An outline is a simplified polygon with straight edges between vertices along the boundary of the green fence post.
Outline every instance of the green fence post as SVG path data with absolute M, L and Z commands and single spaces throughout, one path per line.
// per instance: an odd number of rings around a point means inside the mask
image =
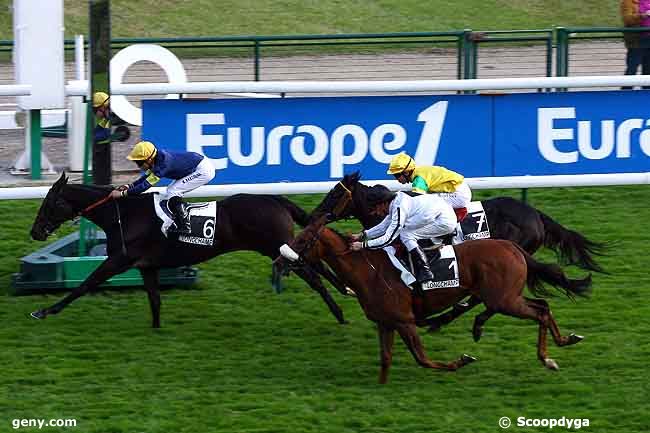
M 474 44 L 473 40 L 471 39 L 472 31 L 469 29 L 465 29 L 463 36 L 463 79 L 472 79 L 472 64 Z
M 556 30 L 557 56 L 556 65 L 556 75 L 561 77 L 568 76 L 568 36 L 567 29 L 559 26 Z
M 260 79 L 260 45 L 259 40 L 255 40 L 254 43 L 254 69 L 255 81 L 259 81 Z
M 41 110 L 29 110 L 30 153 L 31 163 L 31 179 L 36 180 L 41 179 Z

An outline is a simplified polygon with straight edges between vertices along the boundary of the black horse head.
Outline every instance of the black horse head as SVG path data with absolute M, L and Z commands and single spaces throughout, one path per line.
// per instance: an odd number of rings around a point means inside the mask
M 354 211 L 353 195 L 358 185 L 363 185 L 359 183 L 361 176 L 359 170 L 351 174 L 346 174 L 342 180 L 332 189 L 326 195 L 321 202 L 311 214 L 311 222 L 325 215 L 330 213 L 329 220 L 334 221 L 351 217 Z
M 72 205 L 63 197 L 63 192 L 68 180 L 64 172 L 50 189 L 47 194 L 42 203 L 32 227 L 31 232 L 31 237 L 35 240 L 44 241 L 53 232 L 60 227 L 62 223 L 75 217 L 76 213 Z
M 380 222 L 382 218 L 370 213 L 371 207 L 367 201 L 378 195 L 385 195 L 386 191 L 390 192 L 384 185 L 377 185 L 370 187 L 360 182 L 361 176 L 358 171 L 351 174 L 345 175 L 343 179 L 325 196 L 321 202 L 311 214 L 311 222 L 324 215 L 329 214 L 329 222 L 335 221 L 352 217 L 359 219 L 363 226 L 367 228 L 371 227 Z

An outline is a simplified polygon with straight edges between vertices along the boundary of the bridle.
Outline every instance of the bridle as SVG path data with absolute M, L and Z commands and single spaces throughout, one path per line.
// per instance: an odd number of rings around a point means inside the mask
M 336 220 L 340 218 L 340 214 L 344 211 L 347 206 L 353 199 L 352 192 L 349 188 L 345 186 L 342 181 L 339 181 L 339 185 L 344 189 L 344 199 L 338 202 L 332 211 L 331 216 L 333 217 L 332 221 Z

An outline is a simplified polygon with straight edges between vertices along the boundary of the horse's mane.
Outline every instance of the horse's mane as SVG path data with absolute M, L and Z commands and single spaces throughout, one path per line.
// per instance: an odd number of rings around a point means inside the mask
M 66 187 L 73 189 L 85 191 L 90 192 L 102 192 L 107 194 L 112 191 L 115 187 L 108 185 L 99 185 L 77 184 L 66 184 Z

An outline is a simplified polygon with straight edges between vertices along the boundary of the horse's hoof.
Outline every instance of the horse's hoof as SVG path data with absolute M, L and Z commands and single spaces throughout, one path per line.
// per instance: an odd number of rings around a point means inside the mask
M 577 343 L 583 340 L 584 338 L 583 336 L 572 333 L 568 336 L 567 345 L 577 344 L 575 343 Z
M 346 295 L 352 297 L 356 297 L 356 293 L 353 290 L 346 286 L 344 289 L 345 289 L 346 293 Z
M 461 361 L 463 362 L 463 365 L 466 365 L 471 363 L 477 361 L 477 358 L 467 354 L 463 354 L 461 357 Z
M 559 371 L 559 366 L 554 360 L 550 358 L 545 358 L 544 361 L 545 367 L 551 370 L 557 371 L 558 369 Z
M 42 320 L 46 318 L 46 314 L 45 314 L 44 310 L 36 310 L 38 311 L 31 312 L 30 315 L 31 317 Z

